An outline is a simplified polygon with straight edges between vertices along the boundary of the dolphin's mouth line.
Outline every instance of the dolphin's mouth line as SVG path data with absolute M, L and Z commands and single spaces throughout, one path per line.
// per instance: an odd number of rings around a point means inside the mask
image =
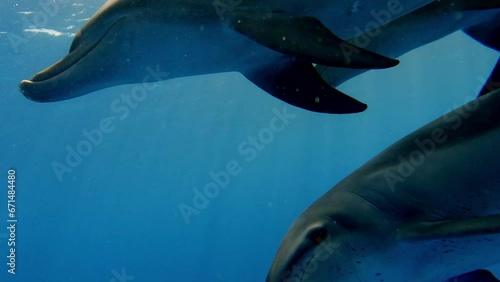
M 113 28 L 117 24 L 127 16 L 124 16 L 113 23 L 107 30 L 95 43 L 88 47 L 81 49 L 82 48 L 77 48 L 71 52 L 66 56 L 62 59 L 46 69 L 41 71 L 28 80 L 22 82 L 37 83 L 43 82 L 53 78 L 63 73 L 70 68 L 75 65 L 81 60 L 85 57 L 96 48 L 109 33 Z
M 340 244 L 339 242 L 329 246 L 336 250 L 341 252 L 344 257 L 345 255 L 348 259 L 349 266 L 352 267 L 352 271 L 354 272 L 355 276 L 357 282 L 362 282 L 359 277 L 357 272 L 358 272 L 354 262 L 354 259 L 349 251 L 351 245 L 348 240 Z M 309 269 L 313 262 L 316 263 L 329 260 L 334 254 L 329 252 L 326 259 L 320 259 L 321 255 L 319 253 L 315 253 L 308 262 L 304 268 L 305 269 Z M 310 272 L 311 273 L 302 272 L 300 276 L 298 276 L 299 282 L 304 282 L 309 281 L 311 274 L 315 274 L 313 273 L 319 270 L 317 265 L 315 270 Z M 335 223 L 336 226 L 340 228 L 344 232 L 352 235 L 351 231 L 342 225 L 337 220 L 330 216 L 324 216 L 329 220 Z M 328 244 L 332 244 L 330 243 L 324 241 L 322 243 Z M 314 248 L 320 248 L 321 246 L 320 244 Z
M 300 278 L 299 282 L 303 282 L 307 281 L 305 279 L 309 278 L 310 274 L 308 274 L 304 272 L 303 272 Z M 309 261 L 306 266 L 305 269 L 309 269 L 310 265 L 311 265 L 312 261 L 317 259 L 317 255 L 314 255 Z

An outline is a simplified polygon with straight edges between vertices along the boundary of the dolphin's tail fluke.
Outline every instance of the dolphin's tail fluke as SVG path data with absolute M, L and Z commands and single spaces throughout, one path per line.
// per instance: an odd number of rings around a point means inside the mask
M 335 114 L 341 114 L 356 113 L 364 111 L 367 107 L 366 105 L 332 87 L 325 82 L 318 73 L 310 62 L 298 60 L 284 55 L 281 60 L 267 64 L 242 74 L 263 90 L 275 97 L 285 102 L 303 109 L 315 112 Z

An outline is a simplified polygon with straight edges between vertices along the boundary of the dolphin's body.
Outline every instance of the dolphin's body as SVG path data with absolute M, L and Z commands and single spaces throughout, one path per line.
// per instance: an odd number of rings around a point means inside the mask
M 382 13 L 377 14 L 372 20 L 381 23 L 388 22 L 387 24 L 371 30 L 366 28 L 362 30 L 358 29 L 357 34 L 348 41 L 351 43 L 389 57 L 398 57 L 418 47 L 437 40 L 458 30 L 462 30 L 472 37 L 490 48 L 500 51 L 500 1 L 484 1 L 442 0 L 440 1 L 433 1 L 403 16 L 391 21 L 386 21 L 387 15 Z M 317 69 L 331 86 L 337 86 L 349 79 L 367 70 L 345 69 L 318 65 Z M 499 88 L 500 81 L 496 80 L 496 84 L 485 89 L 481 95 Z M 500 72 L 500 66 L 496 66 L 493 72 L 494 74 Z
M 464 273 L 489 266 L 500 262 L 500 153 L 500 89 L 477 99 L 445 115 L 398 141 L 343 180 L 305 210 L 291 227 L 279 248 L 267 278 L 267 282 L 287 281 L 344 282 L 382 281 L 387 282 L 417 281 L 422 282 L 439 282 Z
M 346 69 L 361 69 L 384 68 L 396 65 L 397 61 L 353 46 L 335 36 L 332 31 L 344 38 L 355 38 L 359 30 L 399 18 L 434 1 L 431 0 L 406 1 L 392 0 L 375 0 L 364 2 L 348 0 L 331 1 L 327 0 L 286 2 L 282 1 L 243 0 L 110 0 L 95 14 L 76 36 L 67 56 L 57 63 L 20 84 L 23 94 L 31 100 L 42 102 L 58 101 L 72 98 L 114 85 L 147 82 L 163 79 L 219 72 L 236 71 L 240 72 L 262 89 L 274 96 L 289 103 L 311 111 L 331 113 L 350 113 L 363 111 L 367 106 L 331 87 L 318 74 L 310 64 L 315 63 L 325 67 L 340 67 Z M 409 37 L 406 41 L 415 44 L 397 44 L 396 49 L 410 50 L 428 42 Z M 450 33 L 453 22 L 448 17 L 436 22 L 449 28 L 439 28 L 439 35 Z M 468 22 L 482 22 L 485 11 L 467 12 Z M 393 46 L 395 42 L 380 40 L 381 45 Z M 420 30 L 424 33 L 436 33 L 432 31 Z
M 330 6 L 326 0 L 318 1 L 313 5 L 297 1 L 298 5 L 285 5 L 279 1 L 228 1 L 234 6 L 228 6 L 227 2 L 199 0 L 110 0 L 95 14 L 77 34 L 67 56 L 49 68 L 22 82 L 20 86 L 23 94 L 31 100 L 45 102 L 69 99 L 110 86 L 129 83 L 152 82 L 154 78 L 163 79 L 219 72 L 238 71 L 267 92 L 291 104 L 318 112 L 347 113 L 363 111 L 367 106 L 334 89 L 324 82 L 313 68 L 312 63 L 353 68 L 384 68 L 396 65 L 397 61 L 352 46 L 335 36 L 323 23 L 309 15 L 325 15 Z M 292 6 L 284 12 L 281 7 Z

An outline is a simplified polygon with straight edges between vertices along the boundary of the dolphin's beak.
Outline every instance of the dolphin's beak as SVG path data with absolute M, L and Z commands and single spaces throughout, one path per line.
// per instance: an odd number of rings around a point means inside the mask
M 91 91 L 84 91 L 80 91 L 89 87 L 84 87 L 90 80 L 91 73 L 80 72 L 86 68 L 91 62 L 85 62 L 84 58 L 95 48 L 113 27 L 117 22 L 108 27 L 106 31 L 99 37 L 95 37 L 90 40 L 85 40 L 85 42 L 76 46 L 73 43 L 72 49 L 68 55 L 51 66 L 41 71 L 28 80 L 22 80 L 19 86 L 22 93 L 25 97 L 33 101 L 40 102 L 51 102 L 64 100 L 80 96 Z M 80 70 L 77 75 L 71 75 L 77 64 Z M 81 41 L 81 32 L 75 37 L 74 41 Z
M 68 99 L 79 95 L 62 96 L 58 94 L 67 93 L 72 88 L 76 88 L 76 81 L 71 82 L 68 74 L 73 66 L 74 66 L 87 54 L 95 47 L 95 45 L 84 48 L 78 48 L 71 52 L 65 57 L 51 66 L 33 76 L 33 77 L 27 80 L 22 80 L 19 86 L 24 96 L 33 101 L 40 102 L 50 102 Z M 60 84 L 63 80 L 66 87 L 64 87 Z
M 89 53 L 90 53 L 99 42 L 98 40 L 95 44 L 83 46 L 74 50 L 62 59 L 44 70 L 38 73 L 28 80 L 22 80 L 19 86 L 22 93 L 25 97 L 33 101 L 40 102 L 51 102 L 69 99 L 85 94 L 89 91 L 81 92 L 87 87 L 83 87 L 90 81 L 90 74 L 85 72 L 83 66 L 90 64 L 83 59 Z M 80 72 L 74 74 L 77 65 L 79 65 Z
M 71 46 L 69 54 L 51 66 L 41 71 L 28 80 L 22 80 L 19 86 L 24 96 L 33 101 L 40 102 L 51 102 L 64 100 L 83 95 L 92 91 L 88 84 L 93 74 L 89 73 L 85 73 L 85 69 L 92 69 L 92 63 L 84 60 L 85 57 L 94 50 L 94 49 L 118 22 L 126 16 L 114 16 L 103 24 L 95 19 L 87 23 L 78 33 L 75 37 Z M 78 66 L 78 72 L 72 73 Z M 100 18 L 107 15 L 101 14 Z
M 74 98 L 102 88 L 105 86 L 104 76 L 108 75 L 105 68 L 100 68 L 104 70 L 100 76 L 104 81 L 95 81 L 96 74 L 89 71 L 95 69 L 95 64 L 100 62 L 94 62 L 85 59 L 99 44 L 120 21 L 129 16 L 140 11 L 125 1 L 112 0 L 105 3 L 77 34 L 74 39 L 68 55 L 56 63 L 35 75 L 30 79 L 21 81 L 19 87 L 24 96 L 33 101 L 40 102 L 51 102 L 64 100 Z M 89 82 L 98 82 L 100 87 L 98 87 Z M 149 2 L 145 0 L 141 2 Z

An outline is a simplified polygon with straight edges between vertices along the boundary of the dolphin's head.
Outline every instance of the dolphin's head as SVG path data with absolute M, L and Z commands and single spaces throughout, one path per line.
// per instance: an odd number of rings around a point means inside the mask
M 85 25 L 76 35 L 70 48 L 69 54 L 51 66 L 38 73 L 28 80 L 23 80 L 20 84 L 21 91 L 28 99 L 39 102 L 50 102 L 68 99 L 83 95 L 95 90 L 115 85 L 114 81 L 118 76 L 126 63 L 126 58 L 121 57 L 124 46 L 113 46 L 118 37 L 125 36 L 118 33 L 118 28 L 126 19 L 134 14 L 138 7 L 147 5 L 148 0 L 138 1 L 125 1 L 111 0 L 106 3 Z
M 347 239 L 349 234 L 346 228 L 323 212 L 307 210 L 296 221 L 287 233 L 278 250 L 267 277 L 267 282 L 318 281 L 350 281 L 348 278 L 353 276 L 354 268 L 350 257 Z
M 146 76 L 140 72 L 141 66 L 138 62 L 142 62 L 140 56 L 147 56 L 147 54 L 138 54 L 137 43 L 143 40 L 141 27 L 140 23 L 135 29 L 130 27 L 130 22 L 147 17 L 147 11 L 151 9 L 151 0 L 110 0 L 92 17 L 76 35 L 71 46 L 69 54 L 51 66 L 38 73 L 28 80 L 23 80 L 20 84 L 21 92 L 31 100 L 39 102 L 48 102 L 64 100 L 80 96 L 96 90 L 120 84 L 135 83 L 140 82 Z

